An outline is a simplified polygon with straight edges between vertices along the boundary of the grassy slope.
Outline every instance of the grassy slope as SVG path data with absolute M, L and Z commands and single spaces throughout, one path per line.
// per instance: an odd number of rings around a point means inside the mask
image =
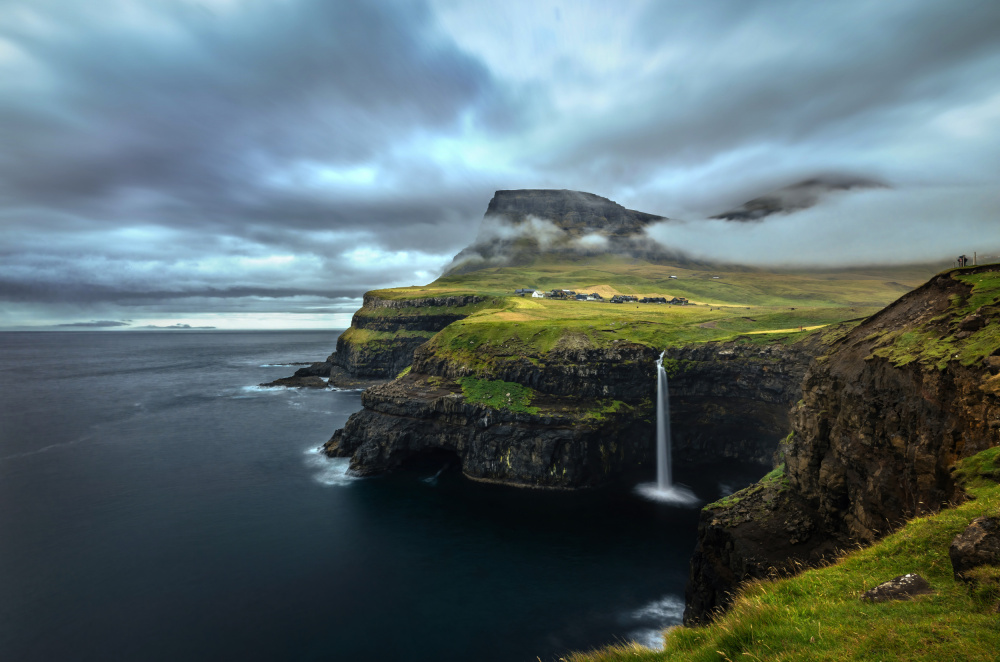
M 1000 617 L 992 610 L 998 598 L 995 585 L 991 592 L 981 588 L 978 595 L 971 595 L 966 586 L 954 580 L 947 550 L 953 538 L 977 516 L 1000 514 L 1000 457 L 1000 448 L 993 448 L 960 462 L 957 474 L 974 500 L 935 515 L 913 519 L 899 531 L 871 547 L 850 553 L 831 566 L 810 570 L 790 579 L 754 582 L 743 589 L 729 612 L 709 627 L 668 629 L 663 651 L 653 651 L 631 643 L 567 657 L 570 662 L 634 660 L 683 660 L 687 661 L 788 660 L 907 660 L 911 662 L 938 662 L 942 660 L 997 660 L 1000 649 Z M 887 580 L 913 571 L 928 579 L 935 593 L 908 601 L 871 604 L 858 600 L 863 592 Z M 996 568 L 983 574 L 997 577 Z
M 874 355 L 889 358 L 897 367 L 916 361 L 926 366 L 942 369 L 951 361 L 956 359 L 965 366 L 977 363 L 1000 348 L 1000 324 L 989 324 L 962 338 L 958 325 L 963 318 L 983 308 L 995 310 L 1000 303 L 1000 271 L 977 273 L 960 273 L 955 278 L 973 286 L 969 297 L 953 297 L 948 310 L 930 322 L 912 330 L 890 334 L 880 340 L 881 348 L 874 350 Z
M 427 286 L 389 289 L 376 292 L 379 297 L 402 299 L 471 293 L 489 296 L 490 301 L 477 305 L 472 316 L 453 324 L 434 338 L 435 348 L 474 365 L 479 348 L 508 346 L 512 355 L 540 356 L 562 343 L 578 347 L 599 347 L 625 340 L 658 347 L 760 334 L 758 341 L 792 340 L 817 327 L 869 315 L 934 274 L 931 267 L 909 267 L 838 270 L 822 272 L 770 272 L 732 269 L 696 270 L 618 258 L 607 257 L 582 260 L 552 260 L 535 265 L 489 269 L 456 276 L 444 277 Z M 684 296 L 699 305 L 681 306 L 545 300 L 510 296 L 517 287 L 572 289 L 581 292 L 600 292 L 606 299 L 615 294 L 634 294 L 644 296 Z

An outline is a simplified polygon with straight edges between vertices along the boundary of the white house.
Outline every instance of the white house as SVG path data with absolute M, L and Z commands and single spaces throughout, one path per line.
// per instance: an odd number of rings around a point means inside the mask
M 544 293 L 536 290 L 532 293 L 531 297 L 534 298 L 544 298 Z

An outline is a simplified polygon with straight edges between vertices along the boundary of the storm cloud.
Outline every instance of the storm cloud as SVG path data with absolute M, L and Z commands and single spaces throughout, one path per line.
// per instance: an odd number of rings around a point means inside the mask
M 126 1 L 16 0 L 3 3 L 0 20 L 0 327 L 126 318 L 157 324 L 250 324 L 256 315 L 291 326 L 344 324 L 366 289 L 431 281 L 473 239 L 493 190 L 556 187 L 589 191 L 636 209 L 689 222 L 664 225 L 651 233 L 661 243 L 701 256 L 762 264 L 793 255 L 801 263 L 856 261 L 877 253 L 902 262 L 1000 244 L 995 215 L 1000 149 L 1000 4 L 984 2 L 765 2 L 505 3 L 502 7 L 469 1 L 344 3 L 309 0 Z M 890 188 L 833 195 L 816 206 L 745 228 L 707 218 L 772 190 L 829 172 L 882 181 Z

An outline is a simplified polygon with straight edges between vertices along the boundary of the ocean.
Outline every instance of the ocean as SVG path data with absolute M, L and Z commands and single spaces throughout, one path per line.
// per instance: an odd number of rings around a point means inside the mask
M 360 407 L 360 391 L 260 388 L 257 384 L 293 373 L 291 363 L 320 360 L 331 352 L 339 331 L 5 332 L 0 342 L 0 660 L 407 660 L 554 660 L 561 654 L 632 638 L 655 646 L 660 628 L 680 622 L 688 563 L 695 541 L 698 510 L 644 500 L 628 485 L 574 492 L 519 489 L 470 481 L 454 468 L 423 466 L 363 480 L 346 475 L 347 460 L 327 460 L 316 449 Z M 673 477 L 706 502 L 760 477 L 760 467 L 717 466 L 712 469 L 678 466 Z

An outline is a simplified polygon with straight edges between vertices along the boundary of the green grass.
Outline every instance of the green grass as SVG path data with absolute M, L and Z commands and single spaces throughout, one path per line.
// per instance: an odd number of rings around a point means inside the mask
M 809 570 L 789 579 L 752 582 L 741 590 L 729 612 L 707 627 L 668 629 L 663 651 L 653 651 L 631 643 L 565 657 L 571 662 L 641 660 L 729 661 L 746 660 L 786 661 L 791 660 L 839 661 L 904 660 L 911 662 L 939 662 L 943 660 L 996 661 L 1000 647 L 1000 618 L 993 610 L 1000 568 L 986 568 L 979 584 L 972 589 L 954 580 L 947 550 L 953 538 L 978 516 L 1000 514 L 1000 487 L 987 476 L 996 468 L 1000 449 L 994 448 L 960 462 L 957 473 L 974 499 L 931 516 L 917 518 L 871 547 L 854 551 L 828 567 Z M 861 593 L 887 580 L 914 571 L 930 582 L 934 593 L 911 600 L 872 604 L 859 601 Z
M 734 506 L 747 497 L 764 490 L 773 489 L 779 493 L 788 488 L 789 484 L 788 480 L 785 476 L 785 465 L 782 463 L 763 477 L 756 483 L 707 505 L 703 509 L 708 510 L 727 509 Z
M 555 358 L 552 352 L 561 349 L 602 349 L 621 343 L 636 343 L 657 349 L 703 342 L 736 339 L 753 344 L 793 343 L 807 336 L 811 330 L 870 315 L 933 274 L 929 267 L 872 268 L 843 270 L 766 272 L 761 270 L 732 268 L 707 269 L 658 264 L 612 256 L 580 258 L 545 258 L 526 266 L 485 269 L 460 275 L 443 277 L 426 286 L 380 290 L 370 293 L 381 298 L 403 300 L 466 294 L 486 297 L 481 303 L 455 308 L 442 307 L 364 308 L 357 315 L 370 318 L 415 318 L 425 315 L 456 314 L 468 316 L 437 333 L 401 331 L 395 336 L 431 339 L 431 349 L 443 358 L 465 365 L 481 377 L 487 377 L 499 362 L 525 359 L 541 367 Z M 520 287 L 573 289 L 582 292 L 598 292 L 606 298 L 619 294 L 689 298 L 698 305 L 618 304 L 537 299 L 513 296 L 513 290 Z M 391 341 L 392 333 L 351 329 L 344 339 L 359 348 Z
M 350 327 L 342 335 L 345 341 L 354 344 L 368 344 L 372 345 L 387 344 L 391 344 L 396 340 L 402 338 L 419 338 L 428 339 L 434 336 L 434 332 L 410 330 L 405 330 L 388 332 Z
M 976 364 L 988 356 L 1000 352 L 1000 323 L 992 321 L 970 335 L 961 338 L 959 324 L 966 316 L 983 308 L 988 315 L 991 311 L 994 317 L 1000 308 L 1000 270 L 977 273 L 963 273 L 964 270 L 954 270 L 951 277 L 973 286 L 967 297 L 952 297 L 948 310 L 926 323 L 894 333 L 887 334 L 879 338 L 879 347 L 873 351 L 873 355 L 888 359 L 898 367 L 917 362 L 929 369 L 944 370 L 952 361 L 964 366 Z
M 483 405 L 500 410 L 533 414 L 538 414 L 539 408 L 530 406 L 535 393 L 532 389 L 516 383 L 497 380 L 489 380 L 472 377 L 465 377 L 457 380 L 462 389 L 466 402 Z

